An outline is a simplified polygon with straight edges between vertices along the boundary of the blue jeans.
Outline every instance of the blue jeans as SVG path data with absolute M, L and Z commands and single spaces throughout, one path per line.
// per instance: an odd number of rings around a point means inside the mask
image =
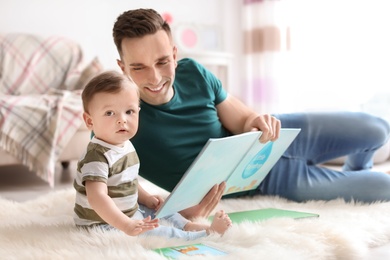
M 301 132 L 286 151 L 258 188 L 257 193 L 267 195 L 278 195 L 294 201 L 319 200 L 327 200 L 342 198 L 347 201 L 351 200 L 364 202 L 385 201 L 390 201 L 390 174 L 379 172 L 371 171 L 373 154 L 379 148 L 386 143 L 389 137 L 390 128 L 388 123 L 384 120 L 364 113 L 346 112 L 336 113 L 309 113 L 279 114 L 274 116 L 281 120 L 282 128 L 301 128 Z M 341 171 L 334 170 L 318 165 L 332 159 L 347 155 L 346 161 Z

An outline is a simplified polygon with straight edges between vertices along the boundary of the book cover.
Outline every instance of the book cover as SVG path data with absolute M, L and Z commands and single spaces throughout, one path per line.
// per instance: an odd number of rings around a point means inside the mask
M 180 257 L 184 255 L 189 256 L 220 256 L 227 255 L 227 252 L 222 251 L 218 249 L 207 245 L 202 243 L 196 243 L 198 244 L 193 244 L 174 247 L 159 248 L 152 250 L 162 255 L 168 259 L 177 259 Z
M 294 129 L 281 129 L 279 138 L 275 142 L 260 143 L 259 139 L 262 133 L 258 131 L 245 133 L 222 138 L 210 138 L 207 143 L 170 194 L 164 203 L 156 213 L 156 217 L 160 218 L 198 204 L 212 187 L 225 181 L 227 185 L 223 195 L 255 189 L 261 182 L 267 174 L 298 134 L 301 129 Z
M 250 221 L 252 222 L 257 221 L 261 221 L 273 218 L 279 218 L 284 217 L 296 219 L 307 218 L 315 218 L 319 217 L 319 214 L 307 212 L 296 211 L 288 210 L 273 208 L 264 208 L 266 209 L 261 209 L 242 211 L 227 213 L 234 224 L 235 223 L 239 223 L 245 221 Z M 211 222 L 214 216 L 210 216 L 209 219 Z

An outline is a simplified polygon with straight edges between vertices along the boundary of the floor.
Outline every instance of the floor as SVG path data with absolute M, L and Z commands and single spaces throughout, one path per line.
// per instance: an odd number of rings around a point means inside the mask
M 71 162 L 69 168 L 61 174 L 57 174 L 54 189 L 50 188 L 47 183 L 42 180 L 23 166 L 19 165 L 5 166 L 0 166 L 0 197 L 19 202 L 26 201 L 55 190 L 71 188 L 76 167 L 76 162 Z M 387 245 L 372 249 L 369 256 L 365 259 L 361 260 L 375 260 L 390 259 L 390 242 Z M 386 165 L 383 165 L 378 168 L 390 170 L 390 164 Z M 57 166 L 57 172 L 62 172 L 61 164 Z M 389 220 L 390 222 L 390 215 Z
M 63 173 L 61 165 L 57 165 L 56 171 L 63 174 L 56 174 L 55 187 L 51 188 L 47 183 L 31 172 L 25 167 L 21 165 L 1 166 L 0 169 L 0 197 L 20 202 L 35 198 L 46 193 L 53 191 L 72 187 L 73 179 L 75 172 L 76 162 L 72 162 L 68 168 Z

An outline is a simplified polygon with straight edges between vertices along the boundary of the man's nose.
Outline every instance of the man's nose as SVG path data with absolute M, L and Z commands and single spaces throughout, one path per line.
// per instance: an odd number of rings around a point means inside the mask
M 158 85 L 161 81 L 162 77 L 159 70 L 156 68 L 152 68 L 150 71 L 148 79 L 149 79 L 149 83 L 154 85 Z

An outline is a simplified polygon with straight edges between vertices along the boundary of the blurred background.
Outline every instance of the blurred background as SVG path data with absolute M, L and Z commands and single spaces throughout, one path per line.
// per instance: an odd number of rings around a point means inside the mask
M 102 0 L 0 0 L 0 34 L 25 32 L 46 35 L 61 35 L 78 41 L 84 50 L 86 62 L 97 56 L 105 69 L 117 69 L 116 60 L 118 56 L 112 38 L 112 28 L 117 16 L 128 9 L 141 8 L 152 8 L 159 12 L 172 26 L 175 44 L 179 47 L 179 57 L 193 57 L 217 74 L 229 91 L 260 112 L 267 113 L 284 113 L 300 111 L 335 111 L 339 110 L 364 111 L 384 117 L 390 121 L 390 72 L 390 39 L 387 35 L 390 25 L 390 3 L 386 0 L 236 0 L 144 0 L 140 1 Z

